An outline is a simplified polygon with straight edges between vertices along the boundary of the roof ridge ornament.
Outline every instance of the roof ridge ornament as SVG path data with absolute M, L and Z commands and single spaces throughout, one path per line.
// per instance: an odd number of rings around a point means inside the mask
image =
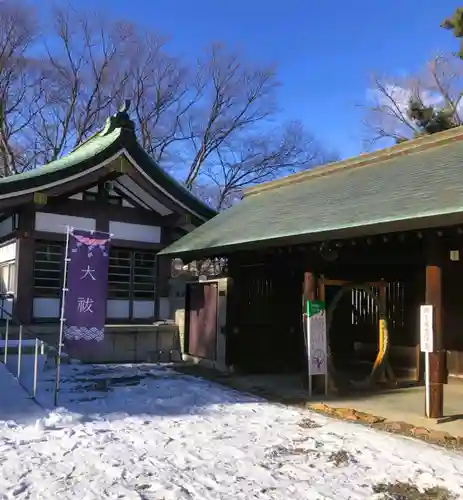
M 125 99 L 124 103 L 120 106 L 117 112 L 113 115 L 108 117 L 105 125 L 103 129 L 100 133 L 100 136 L 104 136 L 107 135 L 113 131 L 118 128 L 128 130 L 132 132 L 136 131 L 135 130 L 135 123 L 131 120 L 128 112 L 130 108 L 131 103 L 131 99 Z

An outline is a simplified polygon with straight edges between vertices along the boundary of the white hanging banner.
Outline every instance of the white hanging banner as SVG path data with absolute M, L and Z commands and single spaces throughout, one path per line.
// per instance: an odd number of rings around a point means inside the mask
M 422 305 L 420 308 L 420 345 L 421 351 L 425 353 L 425 409 L 426 417 L 430 418 L 431 398 L 430 362 L 430 353 L 434 352 L 434 309 L 432 305 Z
M 321 375 L 325 376 L 325 393 L 327 393 L 328 368 L 327 367 L 327 346 L 326 311 L 324 301 L 314 300 L 316 301 L 306 301 L 306 340 L 308 367 L 309 387 L 309 394 L 312 395 L 312 375 Z
M 434 350 L 434 330 L 433 305 L 422 305 L 420 308 L 420 342 L 421 352 L 432 353 Z
M 307 301 L 307 324 L 309 371 L 310 375 L 327 375 L 327 350 L 326 327 L 326 316 L 325 305 L 323 301 Z

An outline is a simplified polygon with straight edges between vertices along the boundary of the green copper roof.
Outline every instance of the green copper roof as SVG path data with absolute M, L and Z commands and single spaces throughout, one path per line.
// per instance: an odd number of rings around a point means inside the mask
M 0 193 L 4 191 L 6 186 L 17 183 L 18 181 L 29 180 L 36 178 L 40 178 L 59 171 L 66 175 L 66 170 L 87 160 L 97 155 L 107 149 L 118 140 L 121 134 L 121 129 L 116 129 L 104 136 L 96 135 L 79 147 L 67 155 L 57 160 L 35 169 L 11 176 L 0 178 Z
M 0 196 L 11 198 L 25 192 L 38 191 L 54 183 L 62 183 L 72 176 L 81 175 L 90 169 L 106 162 L 124 150 L 153 182 L 160 190 L 168 194 L 181 205 L 191 212 L 198 224 L 215 216 L 217 212 L 196 197 L 182 185 L 164 171 L 146 152 L 137 141 L 135 133 L 135 127 L 128 115 L 128 102 L 124 107 L 108 119 L 104 128 L 82 143 L 67 155 L 42 167 L 19 174 L 0 179 Z
M 267 244 L 272 241 L 319 241 L 325 238 L 347 237 L 355 233 L 354 228 L 377 227 L 390 227 L 399 221 L 463 212 L 463 142 L 461 129 L 459 140 L 448 141 L 444 144 L 413 151 L 410 144 L 408 154 L 394 154 L 368 164 L 368 156 L 356 158 L 357 164 L 351 160 L 338 164 L 343 168 L 321 167 L 304 176 L 295 174 L 293 183 L 284 182 L 268 189 L 253 190 L 240 202 L 227 211 L 218 215 L 165 249 L 160 253 L 174 255 L 186 255 L 212 254 L 216 251 L 236 249 L 252 243 Z

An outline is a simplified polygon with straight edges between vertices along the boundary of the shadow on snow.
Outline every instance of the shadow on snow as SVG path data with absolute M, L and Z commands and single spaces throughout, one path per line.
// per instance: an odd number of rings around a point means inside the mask
M 130 416 L 146 415 L 157 416 L 195 415 L 204 414 L 210 405 L 227 405 L 260 401 L 260 398 L 229 389 L 212 382 L 176 372 L 171 365 L 148 364 L 142 365 L 93 365 L 71 364 L 62 366 L 58 407 L 89 418 L 110 417 L 118 418 L 123 414 Z M 42 365 L 39 370 L 37 389 L 37 400 L 40 406 L 47 411 L 54 410 L 53 402 L 54 396 L 55 368 L 46 368 Z M 33 387 L 33 367 L 24 362 L 20 379 L 24 387 Z M 0 398 L 0 421 L 11 417 L 1 414 L 3 405 Z M 9 399 L 14 399 L 10 394 Z

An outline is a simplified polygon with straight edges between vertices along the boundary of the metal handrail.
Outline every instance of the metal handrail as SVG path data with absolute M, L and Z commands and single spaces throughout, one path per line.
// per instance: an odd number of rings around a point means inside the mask
M 5 317 L 4 345 L 3 362 L 5 366 L 17 379 L 22 388 L 37 402 L 38 361 L 40 355 L 45 355 L 45 345 L 50 346 L 57 354 L 59 346 L 47 343 L 37 337 L 36 333 L 26 326 L 11 312 L 7 311 L 4 307 L 4 302 L 6 298 L 8 300 L 13 298 L 12 294 L 0 294 L 0 298 L 2 305 L 0 305 L 0 314 Z M 23 349 L 23 340 L 34 340 L 34 360 L 32 390 L 22 381 L 21 376 Z M 19 328 L 19 333 L 17 341 L 17 354 L 18 358 L 16 368 L 16 372 L 8 366 L 9 344 L 10 340 L 10 323 L 16 324 Z M 55 379 L 55 388 L 59 386 Z

